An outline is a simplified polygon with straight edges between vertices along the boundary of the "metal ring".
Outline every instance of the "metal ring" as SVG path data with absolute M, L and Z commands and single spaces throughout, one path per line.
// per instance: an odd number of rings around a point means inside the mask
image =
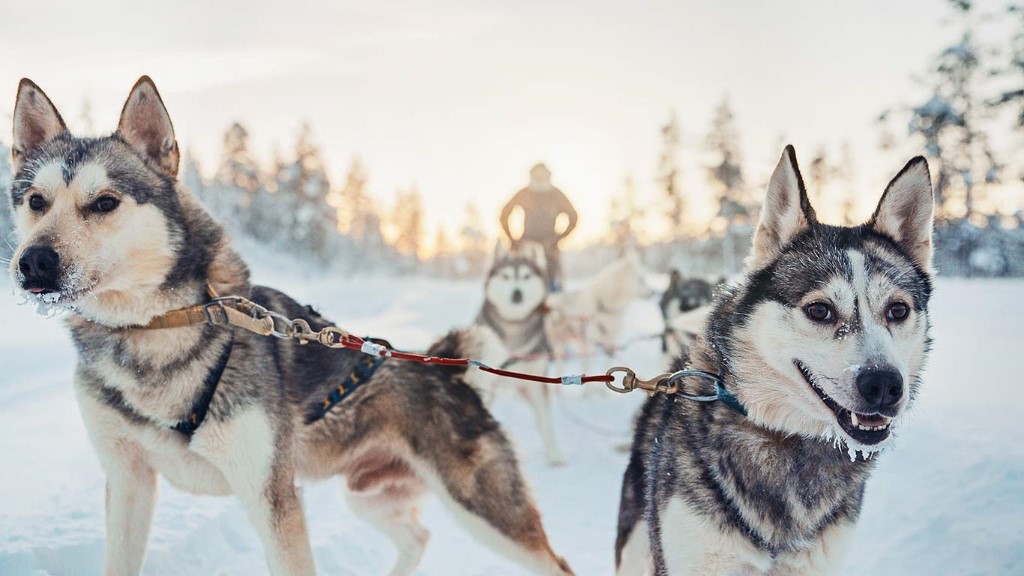
M 624 367 L 613 367 L 606 372 L 606 376 L 613 378 L 606 383 L 607 388 L 615 392 L 622 394 L 628 393 L 635 389 L 636 380 L 636 376 L 635 372 L 628 368 Z M 621 386 L 615 385 L 615 374 L 620 372 L 624 374 Z

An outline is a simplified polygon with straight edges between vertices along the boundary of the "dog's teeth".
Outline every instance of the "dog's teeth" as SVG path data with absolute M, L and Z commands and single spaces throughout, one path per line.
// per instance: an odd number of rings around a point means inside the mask
M 860 425 L 859 420 L 855 412 L 850 412 L 851 422 L 852 426 L 859 427 Z

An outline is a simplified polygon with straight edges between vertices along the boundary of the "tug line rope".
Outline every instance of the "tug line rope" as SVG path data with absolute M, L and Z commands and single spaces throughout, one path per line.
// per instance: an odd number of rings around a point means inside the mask
M 611 368 L 603 374 L 578 374 L 553 377 L 509 370 L 504 367 L 492 367 L 481 361 L 469 358 L 450 358 L 400 351 L 383 344 L 358 337 L 337 326 L 330 326 L 314 331 L 305 319 L 291 319 L 240 296 L 220 296 L 208 286 L 211 302 L 171 311 L 155 318 L 147 325 L 133 327 L 137 329 L 167 329 L 204 324 L 215 326 L 234 326 L 260 335 L 298 341 L 302 345 L 314 343 L 333 349 L 351 349 L 379 358 L 392 358 L 424 364 L 455 367 L 475 367 L 483 371 L 503 377 L 538 383 L 557 385 L 581 385 L 594 382 L 601 382 L 614 392 L 627 393 L 640 389 L 652 396 L 658 393 L 681 396 L 686 399 L 701 402 L 720 401 L 735 411 L 745 415 L 746 411 L 735 395 L 725 389 L 718 374 L 699 370 L 683 370 L 672 373 L 663 373 L 646 380 L 640 379 L 633 370 L 620 366 Z M 715 394 L 698 396 L 681 393 L 681 380 L 688 377 L 695 377 L 714 382 Z

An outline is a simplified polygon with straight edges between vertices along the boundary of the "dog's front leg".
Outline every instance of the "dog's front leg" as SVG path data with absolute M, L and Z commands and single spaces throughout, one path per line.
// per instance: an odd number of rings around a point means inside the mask
M 263 409 L 252 407 L 234 415 L 227 422 L 210 424 L 208 428 L 200 430 L 193 439 L 192 449 L 210 460 L 221 470 L 232 490 L 240 499 L 245 507 L 249 518 L 261 539 L 271 576 L 311 576 L 316 574 L 303 511 L 294 483 L 294 473 L 290 440 L 276 433 L 269 416 Z
M 157 475 L 147 462 L 145 451 L 140 444 L 131 438 L 130 427 L 124 416 L 86 391 L 87 377 L 78 372 L 76 382 L 80 411 L 99 460 L 106 475 L 105 502 L 106 543 L 105 548 L 105 576 L 137 576 L 141 571 L 156 501 Z
M 106 544 L 105 576 L 137 576 L 141 571 L 156 500 L 156 473 L 140 460 L 120 459 L 116 462 L 106 461 L 107 474 L 105 504 Z
M 847 522 L 840 522 L 825 529 L 819 539 L 813 547 L 803 551 L 779 556 L 774 567 L 770 572 L 771 576 L 825 576 L 842 573 L 842 564 L 845 559 L 848 545 L 853 533 L 854 524 Z

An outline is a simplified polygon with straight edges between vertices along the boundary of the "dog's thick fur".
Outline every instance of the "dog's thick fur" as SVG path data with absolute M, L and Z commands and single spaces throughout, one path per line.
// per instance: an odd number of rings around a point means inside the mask
M 144 76 L 131 91 L 114 135 L 90 140 L 72 136 L 47 96 L 28 79 L 21 82 L 15 107 L 13 162 L 17 174 L 11 197 L 21 241 L 11 267 L 16 284 L 35 297 L 70 307 L 67 323 L 80 356 L 74 383 L 84 421 L 106 474 L 106 576 L 139 575 L 155 503 L 157 473 L 184 490 L 205 494 L 235 494 L 241 499 L 262 542 L 273 575 L 313 575 L 314 564 L 295 480 L 345 477 L 353 509 L 392 538 L 399 552 L 393 575 L 411 574 L 418 562 L 429 535 L 417 519 L 417 498 L 428 489 L 437 494 L 483 543 L 539 574 L 566 575 L 572 571 L 552 550 L 510 444 L 460 370 L 387 360 L 364 385 L 317 422 L 305 424 L 306 412 L 350 375 L 361 354 L 257 336 L 241 330 L 203 326 L 158 330 L 136 329 L 167 311 L 204 302 L 209 284 L 218 294 L 246 295 L 268 308 L 320 328 L 329 322 L 276 290 L 250 286 L 247 268 L 230 247 L 223 231 L 177 182 L 178 149 L 169 117 L 153 83 Z M 171 428 L 191 411 L 218 363 L 225 366 L 204 421 L 191 437 Z M 430 353 L 456 357 L 477 344 L 469 332 L 449 334 Z M 52 260 L 33 262 L 29 249 L 49 253 Z
M 548 295 L 546 260 L 543 245 L 531 242 L 520 242 L 509 250 L 500 241 L 496 246 L 493 262 L 485 282 L 485 300 L 474 323 L 475 327 L 493 332 L 502 349 L 482 352 L 480 357 L 486 362 L 496 363 L 504 357 L 503 366 L 512 370 L 533 374 L 544 374 L 549 366 L 552 349 L 548 336 L 546 316 L 546 303 Z M 497 380 L 488 378 L 482 392 L 487 400 L 493 398 L 498 389 L 514 390 L 526 400 L 534 415 L 544 446 L 546 458 L 549 465 L 559 465 L 565 462 L 551 419 L 551 387 L 508 379 Z
M 746 418 L 721 402 L 699 403 L 661 394 L 648 400 L 638 419 L 632 454 L 623 482 L 615 560 L 620 575 L 655 574 L 659 576 L 739 574 L 806 575 L 836 574 L 841 569 L 844 550 L 860 510 L 866 482 L 874 461 L 867 456 L 884 445 L 916 395 L 929 341 L 928 303 L 931 290 L 932 189 L 925 159 L 914 158 L 888 186 L 870 222 L 854 228 L 819 224 L 808 200 L 792 148 L 787 148 L 770 182 L 744 279 L 718 296 L 714 310 L 686 360 L 677 364 L 720 373 L 724 387 L 736 395 L 749 412 Z M 713 394 L 707 381 L 685 380 L 684 391 L 693 394 Z M 889 388 L 871 388 L 875 378 L 884 378 Z
M 585 286 L 552 295 L 549 302 L 548 328 L 557 361 L 556 372 L 563 373 L 562 360 L 574 346 L 578 354 L 584 372 L 588 371 L 590 359 L 594 345 L 611 357 L 620 344 L 626 309 L 635 298 L 652 296 L 653 292 L 645 283 L 646 270 L 637 251 L 630 251 L 603 268 Z

